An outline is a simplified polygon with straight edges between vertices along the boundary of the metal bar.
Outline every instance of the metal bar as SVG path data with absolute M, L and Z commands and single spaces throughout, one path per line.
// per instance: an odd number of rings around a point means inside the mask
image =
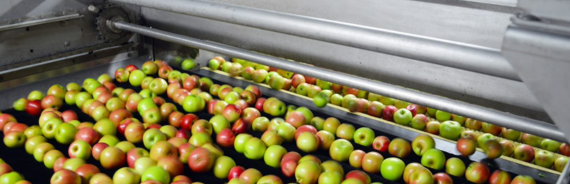
M 213 42 L 206 41 L 168 32 L 124 22 L 114 22 L 117 28 L 162 40 L 211 51 L 223 54 L 230 56 L 252 61 L 301 74 L 308 75 L 328 81 L 387 96 L 411 102 L 476 119 L 513 129 L 564 142 L 567 142 L 566 138 L 563 133 L 559 131 L 555 125 L 536 120 L 518 116 L 495 110 L 474 105 L 463 102 L 421 92 L 385 83 L 343 73 L 297 63 L 274 57 L 265 55 L 234 47 Z
M 504 59 L 499 51 L 494 49 L 461 43 L 398 32 L 316 18 L 251 8 L 199 0 L 111 0 L 113 1 L 137 5 L 172 12 L 241 25 L 287 34 L 358 48 L 432 63 L 465 70 L 513 80 L 520 81 L 520 79 L 508 62 Z
M 13 24 L 4 25 L 0 26 L 0 31 L 5 31 L 20 28 L 27 27 L 44 24 L 55 22 L 63 21 L 73 19 L 79 18 L 83 17 L 83 15 L 77 14 L 69 14 L 71 15 L 66 15 L 55 17 L 47 18 L 36 20 L 27 21 Z

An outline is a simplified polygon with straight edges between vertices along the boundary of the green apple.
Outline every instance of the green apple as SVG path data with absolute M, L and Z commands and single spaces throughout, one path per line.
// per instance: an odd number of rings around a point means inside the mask
M 355 128 L 353 125 L 344 123 L 339 126 L 338 127 L 336 131 L 336 137 L 343 139 L 350 140 L 348 141 L 353 140 L 353 136 L 355 135 Z
M 86 160 L 87 160 L 91 157 L 92 149 L 91 145 L 90 144 L 83 140 L 75 140 L 69 147 L 68 154 L 70 158 L 80 158 Z
M 220 179 L 227 179 L 229 173 L 232 168 L 236 166 L 236 165 L 235 161 L 231 158 L 227 156 L 222 156 L 218 158 L 217 158 L 214 164 L 213 168 L 214 172 L 213 170 L 215 176 Z
M 42 135 L 41 128 L 41 127 L 37 125 L 35 125 L 28 127 L 24 132 L 24 133 L 28 139 L 29 138 L 39 135 Z
M 184 110 L 187 112 L 193 113 L 202 111 L 203 110 L 205 106 L 205 102 L 203 99 L 196 95 L 188 95 L 184 100 L 182 104 Z
M 319 140 L 317 136 L 311 132 L 304 132 L 300 134 L 296 140 L 297 147 L 302 151 L 307 153 L 314 152 L 319 148 Z
M 195 68 L 196 67 L 196 63 L 193 59 L 189 58 L 183 61 L 181 66 L 183 70 L 191 70 Z
M 141 180 L 141 176 L 140 175 L 135 169 L 127 167 L 123 167 L 115 172 L 113 176 L 113 181 L 114 183 L 129 184 L 139 184 Z
M 347 161 L 350 155 L 354 150 L 354 148 L 352 144 L 347 140 L 343 139 L 336 139 L 331 145 L 330 149 L 330 153 L 329 153 L 332 159 L 341 162 Z
M 238 135 L 237 135 L 234 141 L 234 149 L 239 153 L 243 153 L 244 151 L 245 146 L 247 141 L 252 138 L 252 136 L 248 134 L 243 133 Z
M 65 161 L 63 165 L 63 169 L 66 169 L 72 171 L 76 172 L 75 171 L 75 170 L 86 163 L 85 160 L 78 158 L 70 158 Z
M 51 169 L 54 167 L 55 163 L 59 158 L 64 157 L 63 153 L 62 153 L 58 150 L 52 149 L 54 150 L 51 150 L 46 153 L 45 154 L 43 158 L 44 166 L 45 164 L 46 168 Z
M 119 139 L 114 135 L 105 135 L 100 138 L 102 139 L 99 139 L 98 143 L 105 143 L 109 146 L 115 146 L 119 141 Z
M 47 140 L 44 136 L 40 135 L 36 135 L 36 136 L 31 137 L 26 140 L 25 145 L 25 149 L 28 154 L 33 154 L 35 147 L 41 143 L 46 142 L 47 142 Z
M 360 145 L 368 147 L 371 146 L 375 137 L 375 134 L 373 130 L 367 127 L 361 127 L 354 132 L 354 138 L 353 138 L 355 143 Z
M 24 111 L 26 108 L 26 104 L 27 106 L 28 100 L 25 98 L 21 98 L 17 100 L 13 103 L 13 108 L 18 111 Z
M 157 162 L 148 157 L 141 157 L 135 161 L 134 168 L 138 173 L 144 173 L 145 170 L 153 166 L 156 166 Z
M 305 117 L 305 123 L 303 124 L 308 124 L 314 117 L 314 116 L 311 110 L 306 107 L 299 107 L 295 110 L 302 113 Z
M 226 129 L 231 128 L 229 121 L 222 115 L 216 115 L 212 117 L 209 122 L 212 126 L 216 134 L 220 133 L 222 130 Z
M 461 159 L 454 157 L 449 159 L 448 159 L 445 164 L 446 170 L 447 173 L 453 176 L 459 177 L 463 177 L 463 176 L 465 173 L 466 167 L 464 163 Z
M 193 134 L 190 138 L 188 142 L 193 145 L 197 147 L 203 146 L 203 145 L 208 143 L 212 143 L 212 139 L 210 135 L 206 133 L 202 132 L 198 132 L 198 133 Z
M 447 121 L 451 119 L 451 114 L 447 112 L 441 110 L 437 110 L 435 114 L 436 119 L 441 122 Z
M 45 94 L 42 92 L 38 90 L 33 90 L 35 91 L 30 92 L 27 99 L 30 101 L 41 100 L 45 97 Z
M 47 152 L 51 150 L 55 149 L 53 145 L 47 142 L 44 142 L 40 143 L 36 146 L 35 147 L 33 153 L 34 158 L 39 162 L 43 162 L 44 157 Z
M 381 165 L 381 176 L 390 181 L 397 181 L 401 179 L 406 165 L 405 164 L 401 159 L 395 157 L 391 157 L 384 160 Z
M 266 146 L 264 142 L 257 138 L 253 137 L 246 141 L 245 143 L 243 152 L 245 156 L 249 159 L 256 160 L 263 158 L 264 155 L 267 147 Z
M 219 61 L 215 59 L 212 59 L 210 60 L 208 65 L 211 70 L 216 70 L 220 68 L 220 61 Z
M 280 123 L 277 127 L 277 134 L 282 137 L 285 141 L 289 142 L 293 140 L 294 140 L 296 130 L 294 126 L 288 123 Z
M 444 168 L 445 164 L 445 160 L 446 160 L 445 156 L 442 151 L 433 148 L 424 153 L 421 160 L 422 165 L 427 166 L 425 167 L 431 168 L 436 170 L 440 170 Z
M 99 120 L 94 124 L 93 129 L 102 135 L 116 135 L 117 131 L 117 128 L 115 124 L 107 118 L 106 118 Z
M 129 82 L 132 86 L 137 87 L 141 86 L 142 82 L 142 81 L 146 76 L 146 75 L 143 71 L 139 70 L 135 70 L 131 72 L 129 76 Z
M 340 122 L 337 118 L 331 117 L 330 117 L 326 119 L 323 125 L 323 130 L 324 130 L 332 134 L 336 134 L 336 132 L 339 126 L 340 126 Z
M 321 164 L 322 171 L 325 172 L 329 171 L 330 172 L 336 172 L 340 174 L 342 176 L 344 176 L 344 170 L 341 164 L 336 161 L 332 160 L 327 160 Z
M 143 142 L 144 146 L 148 149 L 151 149 L 154 144 L 161 141 L 166 141 L 167 139 L 166 135 L 159 130 L 157 129 L 148 129 L 143 135 Z
M 414 139 L 412 143 L 412 149 L 416 155 L 421 156 L 422 156 L 429 150 L 435 148 L 435 140 L 430 136 L 425 134 L 421 134 Z
M 394 114 L 393 118 L 395 123 L 406 126 L 409 125 L 412 120 L 413 117 L 411 112 L 407 109 L 400 109 Z
M 13 171 L 14 172 L 11 172 L 4 174 L 0 176 L 0 184 L 15 184 L 19 181 L 24 180 L 24 178 L 17 172 Z
M 462 130 L 462 126 L 458 123 L 454 121 L 444 121 L 440 126 L 439 133 L 440 131 L 440 136 L 444 137 L 445 138 L 453 140 L 457 140 L 460 138 Z
M 74 125 L 68 123 L 64 123 L 58 126 L 57 125 L 57 130 L 55 132 L 55 138 L 60 144 L 64 144 L 66 145 L 72 143 L 75 138 L 75 134 L 76 134 L 78 130 L 77 129 Z
M 151 166 L 142 173 L 141 178 L 141 182 L 150 181 L 148 180 L 153 180 L 164 184 L 165 183 L 170 183 L 170 176 L 168 172 L 166 170 L 159 166 Z
M 127 153 L 131 150 L 135 148 L 136 148 L 134 144 L 130 142 L 126 141 L 120 141 L 122 142 L 118 142 L 115 146 L 117 148 L 121 150 L 125 153 Z
M 315 162 L 311 161 L 307 161 L 303 162 L 300 162 L 298 166 L 296 167 L 295 172 L 295 177 L 297 182 L 303 184 L 315 183 L 318 181 L 320 173 L 321 173 L 321 168 L 319 164 Z
M 314 127 L 318 130 L 323 130 L 325 121 L 323 118 L 319 117 L 315 117 L 310 121 L 310 125 L 312 125 Z
M 273 146 L 269 146 L 265 152 L 264 156 L 264 160 L 266 164 L 272 167 L 276 168 L 280 168 L 281 166 L 281 160 L 283 157 L 287 152 L 287 150 L 283 147 L 280 145 L 271 145 Z
M 481 134 L 477 139 L 477 144 L 480 148 L 484 148 L 485 146 L 485 144 L 488 140 L 495 139 L 497 138 L 493 135 L 489 133 L 483 133 L 485 134 Z
M 59 125 L 63 124 L 63 121 L 57 118 L 52 118 L 48 120 L 47 120 L 42 128 L 42 135 L 48 139 L 52 139 L 55 137 L 55 133 Z

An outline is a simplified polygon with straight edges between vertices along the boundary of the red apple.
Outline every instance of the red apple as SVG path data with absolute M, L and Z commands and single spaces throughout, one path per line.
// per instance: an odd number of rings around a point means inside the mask
M 388 151 L 389 146 L 390 142 L 389 138 L 385 136 L 377 136 L 373 141 L 372 146 L 374 150 L 379 151 L 384 153 Z
M 190 168 L 193 172 L 202 173 L 209 171 L 212 167 L 214 163 L 214 156 L 207 149 L 200 147 L 195 149 L 190 153 L 189 157 L 188 164 Z
M 181 118 L 180 126 L 182 129 L 190 131 L 192 129 L 192 125 L 195 121 L 199 119 L 199 117 L 194 114 L 187 114 Z
M 93 145 L 98 142 L 101 137 L 101 136 L 98 132 L 91 128 L 87 127 L 83 128 L 78 131 L 77 132 L 75 136 L 75 140 L 83 140 L 90 144 L 91 145 Z
M 390 121 L 393 121 L 393 117 L 397 110 L 398 110 L 395 106 L 391 105 L 389 105 L 385 107 L 382 114 L 383 119 Z
M 358 180 L 362 182 L 363 183 L 367 184 L 371 183 L 371 179 L 369 175 L 362 171 L 356 170 L 354 170 L 347 173 L 345 179 L 346 180 L 353 178 Z
M 234 166 L 234 167 L 230 169 L 228 176 L 228 180 L 230 181 L 234 178 L 239 178 L 239 176 L 246 170 L 243 167 L 239 166 Z
M 489 182 L 489 184 L 510 184 L 511 182 L 511 177 L 507 172 L 499 170 L 495 170 L 490 177 Z
M 234 124 L 232 127 L 231 131 L 236 134 L 245 133 L 249 130 L 250 124 L 246 123 L 243 119 L 238 119 Z
M 434 175 L 433 175 L 435 182 L 435 184 L 453 184 L 453 180 L 452 179 L 448 174 L 444 173 L 438 173 Z
M 317 133 L 317 129 L 314 127 L 310 125 L 303 125 L 299 127 L 298 127 L 295 133 L 295 140 L 297 139 L 300 134 L 305 132 L 309 132 L 313 134 L 316 134 Z
M 235 138 L 235 134 L 229 129 L 224 129 L 219 133 L 218 132 L 217 136 L 216 140 L 219 145 L 223 147 L 233 147 L 234 142 Z
M 26 106 L 25 110 L 29 115 L 36 116 L 40 115 L 41 111 L 42 113 L 41 101 L 37 100 L 29 100 Z

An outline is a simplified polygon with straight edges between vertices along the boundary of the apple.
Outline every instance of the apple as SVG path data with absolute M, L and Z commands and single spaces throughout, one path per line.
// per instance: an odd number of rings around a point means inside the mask
M 51 184 L 81 184 L 81 177 L 73 171 L 67 170 L 63 169 L 65 170 L 61 170 L 54 173 L 51 178 L 50 181 Z M 1 178 L 0 180 L 1 182 Z
M 388 150 L 390 154 L 400 158 L 404 158 L 408 156 L 409 155 L 411 151 L 411 147 L 409 142 L 403 139 L 399 138 L 396 138 L 392 140 L 389 145 Z
M 534 148 L 528 145 L 524 144 L 519 144 L 515 149 L 513 155 L 515 159 L 521 160 L 527 162 L 531 162 L 535 157 L 535 153 Z
M 485 142 L 484 145 L 483 149 L 488 159 L 495 159 L 499 157 L 503 154 L 504 149 L 502 145 L 498 141 L 494 139 L 490 139 Z
M 313 155 L 306 155 L 304 156 L 300 159 L 299 159 L 298 163 L 301 163 L 306 161 L 310 161 L 314 162 L 318 164 L 321 164 L 321 160 L 317 157 Z
M 562 143 L 564 144 L 561 144 L 559 150 L 560 154 L 567 156 L 570 156 L 570 145 L 566 143 Z
M 464 163 L 461 159 L 453 157 L 449 159 L 445 162 L 446 172 L 450 175 L 458 177 L 464 177 L 462 176 L 466 173 L 465 172 L 466 167 Z
M 386 136 L 377 136 L 373 141 L 372 146 L 374 150 L 382 152 L 387 152 L 389 147 L 390 141 Z
M 249 169 L 248 169 L 243 172 L 242 173 L 239 178 L 239 180 L 246 184 L 253 184 L 257 183 L 257 182 L 262 176 L 261 172 L 256 169 L 251 168 Z
M 70 144 L 74 139 L 78 130 L 77 129 L 74 125 L 68 123 L 64 123 L 57 126 L 55 133 L 55 138 L 59 143 L 64 144 Z
M 239 180 L 239 176 L 246 170 L 243 167 L 239 166 L 233 166 L 235 167 L 231 168 L 228 174 L 227 178 L 229 181 L 233 181 L 231 180 L 235 178 L 238 180 Z
M 147 149 L 151 149 L 153 145 L 160 141 L 164 141 L 167 140 L 166 135 L 159 130 L 155 129 L 148 129 L 143 135 L 143 141 L 144 145 Z
M 213 167 L 214 163 L 214 156 L 208 150 L 204 148 L 198 147 L 191 152 L 188 160 L 188 164 L 190 168 L 193 172 L 203 173 L 208 171 Z
M 205 102 L 203 99 L 196 95 L 188 95 L 184 100 L 182 104 L 184 110 L 187 112 L 193 113 L 202 111 L 203 110 L 205 106 Z
M 478 146 L 482 148 L 486 146 L 484 145 L 487 140 L 495 139 L 497 138 L 493 135 L 489 133 L 485 133 L 483 134 L 482 134 L 477 138 L 477 142 Z
M 500 134 L 503 128 L 504 127 L 502 127 L 488 123 L 483 122 L 482 125 L 482 129 L 481 129 L 484 133 L 488 133 L 492 134 L 496 136 Z
M 102 151 L 99 159 L 103 168 L 108 169 L 115 169 L 120 167 L 124 165 L 126 159 L 125 158 L 125 154 L 121 149 L 114 147 L 107 147 Z
M 465 138 L 470 139 L 477 140 L 479 136 L 480 132 L 476 132 L 472 130 L 464 130 L 461 134 L 461 138 Z
M 154 160 L 158 160 L 161 158 L 169 156 L 178 156 L 178 149 L 171 144 L 170 142 L 166 141 L 160 141 L 153 145 L 149 153 L 149 157 Z
M 74 171 L 78 168 L 83 165 L 85 165 L 85 160 L 78 158 L 71 158 L 64 161 L 63 165 L 62 169 L 71 170 L 69 171 Z
M 91 164 L 86 164 L 77 168 L 75 172 L 81 177 L 82 183 L 88 183 L 93 176 L 101 172 L 100 171 L 96 166 L 95 166 Z
M 141 179 L 141 177 L 139 173 L 135 170 L 131 168 L 125 167 L 123 167 L 115 172 L 113 176 L 113 182 L 115 183 L 134 184 L 139 184 Z
M 221 156 L 216 160 L 214 165 L 213 167 L 215 176 L 220 179 L 225 179 L 227 178 L 229 174 L 231 169 L 236 166 L 236 165 L 235 161 L 231 158 L 226 156 Z
M 549 168 L 553 165 L 555 161 L 555 157 L 553 153 L 548 151 L 543 150 L 539 150 L 538 152 L 537 150 L 535 157 L 534 162 L 536 165 L 544 167 Z
M 462 138 L 457 141 L 456 147 L 459 153 L 464 156 L 469 156 L 475 153 L 477 147 L 477 143 L 475 140 L 466 138 Z
M 230 125 L 230 123 L 224 116 L 220 115 L 215 115 L 215 116 L 211 118 L 209 122 L 212 126 L 214 130 L 215 133 L 216 131 L 216 134 L 220 133 L 222 130 L 231 128 Z M 238 116 L 239 118 L 239 115 Z
M 280 145 L 271 145 L 273 146 L 269 146 L 265 152 L 264 156 L 264 160 L 266 164 L 272 167 L 276 168 L 280 168 L 281 166 L 281 160 L 283 157 L 287 152 L 287 150 Z
M 180 127 L 185 130 L 192 130 L 192 128 L 194 125 L 192 124 L 200 118 L 197 115 L 193 114 L 189 113 L 191 114 L 187 114 L 181 117 L 180 122 Z M 210 129 L 211 131 L 211 128 Z
M 161 167 L 168 172 L 170 176 L 175 176 L 180 175 L 182 174 L 184 170 L 184 166 L 182 162 L 179 160 L 177 156 L 167 156 L 159 159 L 158 158 L 157 165 L 157 166 Z
M 412 120 L 413 116 L 412 112 L 409 111 L 411 110 L 405 109 L 399 109 L 393 116 L 394 122 L 395 122 L 401 125 L 407 126 Z
M 261 139 L 267 146 L 278 145 L 280 145 L 284 140 L 283 138 L 278 135 L 276 130 L 266 130 L 262 136 Z
M 339 125 L 336 132 L 336 136 L 339 138 L 349 140 L 353 140 L 353 136 L 355 135 L 355 129 L 353 125 L 349 124 L 342 123 L 344 124 Z
M 238 105 L 231 104 L 229 105 L 227 105 L 223 110 L 221 114 L 223 118 L 224 116 L 225 118 L 225 119 L 231 123 L 232 123 L 239 119 L 242 112 L 242 109 L 237 106 Z M 217 115 L 215 116 L 219 116 L 221 115 Z
M 426 128 L 426 132 L 437 135 L 439 135 L 440 131 L 440 123 L 437 121 L 431 121 L 427 123 Z
M 316 163 L 311 161 L 306 161 L 308 162 L 300 162 L 298 166 L 296 167 L 295 172 L 295 177 L 297 182 L 301 184 L 305 184 L 316 183 L 318 180 L 319 176 L 321 172 L 321 168 L 319 164 Z
M 317 131 L 316 135 L 319 140 L 319 147 L 324 150 L 328 150 L 332 144 L 335 140 L 335 139 L 334 135 L 326 131 L 322 130 L 318 132 Z
M 501 140 L 499 143 L 502 145 L 503 149 L 503 155 L 507 156 L 511 156 L 513 154 L 515 147 L 513 143 L 514 142 L 512 142 L 508 140 Z
M 223 147 L 233 147 L 233 145 L 235 141 L 235 134 L 229 129 L 224 129 L 217 134 L 217 138 L 216 139 L 218 144 Z
M 478 162 L 472 162 L 467 168 L 465 174 L 465 178 L 469 181 L 475 183 L 483 183 L 487 181 L 488 181 L 490 174 L 491 174 L 489 169 L 485 164 Z
M 22 132 L 9 132 L 9 133 L 5 135 L 3 140 L 5 145 L 9 148 L 16 148 L 24 146 L 24 145 L 26 141 L 26 137 L 24 133 Z
M 419 171 L 420 170 L 428 170 L 425 167 L 418 163 L 412 162 L 414 163 L 410 163 L 404 168 L 403 175 L 402 179 L 403 178 L 405 183 L 409 183 L 410 181 L 410 175 L 411 175 L 415 172 Z
M 168 172 L 166 170 L 159 166 L 152 166 L 147 169 L 141 174 L 141 182 L 149 181 L 152 180 L 156 181 L 160 183 L 170 183 L 170 179 L 171 179 Z
M 337 130 L 340 125 L 340 121 L 336 118 L 332 117 L 330 117 L 326 119 L 323 125 L 323 130 L 324 130 L 333 134 L 336 134 Z
M 25 110 L 29 115 L 36 116 L 40 115 L 41 111 L 42 111 L 41 102 L 37 100 L 28 100 Z
M 42 135 L 41 130 L 41 129 L 38 125 L 34 125 L 32 126 L 31 126 L 24 130 L 24 134 L 25 134 L 27 138 L 29 138 L 33 137 L 37 135 Z M 13 129 L 13 127 L 10 128 Z
M 392 157 L 384 160 L 381 165 L 380 172 L 383 178 L 384 178 L 390 181 L 397 181 L 401 179 L 404 171 L 405 165 L 405 163 L 401 160 L 398 158 Z
M 350 154 L 354 151 L 354 147 L 353 146 L 348 140 L 342 139 L 338 139 L 334 141 L 333 142 L 330 147 L 330 155 L 332 159 L 341 162 L 347 161 L 349 158 Z
M 127 152 L 126 157 L 127 163 L 129 167 L 134 168 L 135 166 L 135 162 L 140 158 L 144 157 L 148 157 L 149 156 L 149 152 L 146 150 L 142 148 L 134 148 Z
M 568 157 L 561 156 L 557 158 L 556 159 L 554 163 L 554 170 L 561 172 L 562 172 L 567 164 L 569 159 L 568 158 Z
M 435 114 L 435 118 L 439 121 L 442 122 L 447 121 L 451 119 L 451 114 L 447 112 L 441 110 L 437 110 Z
M 519 175 L 515 177 L 511 182 L 511 184 L 534 184 L 536 183 L 534 179 L 532 177 L 524 175 Z
M 540 143 L 541 143 L 543 139 L 537 136 L 531 134 L 525 133 L 524 133 L 521 138 L 521 141 L 524 143 L 534 147 L 540 147 Z
M 432 148 L 423 154 L 421 161 L 422 165 L 427 166 L 425 167 L 431 168 L 437 170 L 442 170 L 446 163 L 445 162 L 446 159 L 445 156 L 442 151 Z
M 380 172 L 380 166 L 384 159 L 382 155 L 380 153 L 374 152 L 369 152 L 365 154 L 362 159 L 362 169 L 367 172 L 376 174 Z
M 302 132 L 296 140 L 297 147 L 302 151 L 309 153 L 312 152 L 316 151 L 319 147 L 319 140 L 317 136 L 314 133 L 310 132 Z
M 247 141 L 252 138 L 252 136 L 248 134 L 243 133 L 238 135 L 237 135 L 235 139 L 234 145 L 234 149 L 239 153 L 243 153 L 244 151 L 245 146 Z
M 421 156 L 422 156 L 429 150 L 435 148 L 435 142 L 433 138 L 433 137 L 430 136 L 425 134 L 421 134 L 414 139 L 412 143 L 412 149 L 416 155 Z
M 282 160 L 280 166 L 281 164 L 281 169 L 283 174 L 287 177 L 293 177 L 295 174 L 296 167 L 297 167 L 299 163 L 297 161 L 293 160 Z
M 92 149 L 92 155 L 95 160 L 99 160 L 100 158 L 100 156 L 102 152 L 105 148 L 109 147 L 109 145 L 105 143 L 98 143 L 94 145 Z
M 25 149 L 28 154 L 33 154 L 34 151 L 36 146 L 40 144 L 40 143 L 47 142 L 47 139 L 44 137 L 40 135 L 36 135 L 36 136 L 31 137 L 26 140 L 25 143 Z
M 550 139 L 545 139 L 541 141 L 540 147 L 543 149 L 553 152 L 558 152 L 559 149 L 561 145 L 561 143 Z
M 437 184 L 453 184 L 453 182 L 452 178 L 448 175 L 444 173 L 438 173 L 434 175 L 433 174 L 434 180 L 434 182 Z
M 460 124 L 454 121 L 446 121 L 442 123 L 439 130 L 441 136 L 445 138 L 453 140 L 457 140 L 460 138 L 461 134 L 462 128 Z
M 143 141 L 143 136 L 145 133 L 145 129 L 144 125 L 138 122 L 134 122 L 130 123 L 123 123 L 128 125 L 125 127 L 124 133 L 126 140 L 133 143 L 139 143 Z
M 420 169 L 416 171 L 412 173 L 411 173 L 408 179 L 410 184 L 419 184 L 430 183 L 434 183 L 434 177 L 430 171 L 426 169 Z
M 261 159 L 263 157 L 267 147 L 264 142 L 257 138 L 253 137 L 246 141 L 244 146 L 243 149 L 244 149 L 243 152 L 244 154 L 248 159 L 255 160 Z
M 426 127 L 429 121 L 429 118 L 423 114 L 418 114 L 414 116 L 410 123 L 410 126 L 415 129 L 420 130 L 425 130 Z
M 86 160 L 90 158 L 91 157 L 92 149 L 90 145 L 90 144 L 85 141 L 81 140 L 77 140 L 72 143 L 71 144 L 68 151 L 68 154 L 70 158 L 80 158 Z
M 255 108 L 260 111 L 264 110 L 264 104 L 266 100 L 265 98 L 258 98 L 255 105 Z
M 511 177 L 507 172 L 499 170 L 495 170 L 491 175 L 489 181 L 490 184 L 510 184 L 511 182 Z

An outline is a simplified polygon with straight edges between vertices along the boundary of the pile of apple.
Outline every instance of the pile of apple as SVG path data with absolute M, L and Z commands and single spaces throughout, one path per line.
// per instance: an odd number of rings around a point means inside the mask
M 533 162 L 537 165 L 547 168 L 552 168 L 561 172 L 570 155 L 570 145 L 552 140 L 525 133 L 453 114 L 443 111 L 425 107 L 399 100 L 336 84 L 306 76 L 240 59 L 232 58 L 233 62 L 227 61 L 220 57 L 214 57 L 209 63 L 209 68 L 213 70 L 222 70 L 232 76 L 240 76 L 247 80 L 251 80 L 258 83 L 265 83 L 275 90 L 289 90 L 301 95 L 311 97 L 317 107 L 324 107 L 328 103 L 344 107 L 350 111 L 364 113 L 374 117 L 379 117 L 397 124 L 410 127 L 456 141 L 462 138 L 468 138 L 476 140 L 481 149 L 486 150 L 485 141 L 490 140 L 498 141 L 502 148 L 489 158 L 493 159 L 502 155 L 509 156 L 527 162 Z M 553 154 L 557 152 L 563 155 Z
M 115 80 L 120 83 L 129 84 L 136 89 L 141 88 L 138 93 L 132 89 L 117 87 L 109 75 L 103 74 L 97 79 L 86 79 L 82 85 L 71 83 L 66 86 L 53 85 L 45 96 L 41 91 L 33 91 L 28 97 L 17 100 L 14 104 L 14 109 L 24 111 L 33 116 L 39 116 L 38 125 L 29 126 L 18 122 L 14 117 L 8 114 L 0 114 L 0 128 L 4 133 L 4 142 L 9 149 L 22 147 L 38 161 L 54 171 L 51 183 L 192 183 L 189 177 L 182 175 L 186 164 L 193 173 L 206 173 L 212 171 L 216 178 L 227 180 L 231 183 L 282 183 L 282 179 L 274 175 L 263 176 L 259 170 L 239 167 L 233 157 L 224 156 L 223 148 L 231 148 L 251 160 L 263 160 L 268 166 L 280 169 L 285 177 L 294 177 L 298 183 L 372 183 L 369 174 L 380 174 L 385 180 L 412 183 L 452 182 L 453 177 L 464 177 L 475 184 L 490 181 L 494 183 L 533 183 L 532 177 L 518 176 L 512 180 L 507 172 L 497 170 L 491 177 L 489 167 L 473 161 L 466 170 L 462 160 L 457 158 L 446 159 L 445 154 L 436 149 L 433 137 L 421 135 L 411 144 L 405 140 L 397 138 L 391 141 L 385 136 L 376 137 L 374 131 L 365 127 L 356 129 L 353 125 L 342 123 L 334 117 L 325 118 L 315 117 L 308 108 L 287 105 L 277 98 L 263 98 L 259 89 L 254 85 L 243 88 L 214 84 L 212 80 L 174 70 L 163 61 L 145 62 L 140 71 L 134 66 L 118 69 L 115 73 Z M 301 156 L 297 151 L 287 151 L 284 145 L 293 143 L 301 153 L 312 153 L 320 149 L 329 151 L 329 156 L 325 162 L 312 155 Z M 84 113 L 92 117 L 95 122 L 80 122 L 74 110 L 58 111 L 65 105 L 76 106 Z M 410 155 L 412 149 L 421 158 L 421 163 L 406 163 L 401 159 Z M 105 170 L 116 170 L 112 177 L 100 172 L 97 166 L 88 162 L 92 157 Z M 67 156 L 47 141 L 54 139 L 58 144 L 69 145 Z M 341 164 L 347 161 L 355 170 L 344 174 Z M 360 146 L 371 147 L 376 151 L 354 150 L 352 141 Z M 213 116 L 209 120 L 201 119 L 197 114 L 206 111 Z M 190 69 L 195 65 L 192 60 L 186 60 L 183 68 Z M 491 151 L 497 149 L 490 143 L 495 141 L 484 141 Z M 442 171 L 445 165 L 447 174 L 442 172 L 433 175 L 432 171 Z M 264 132 L 260 137 L 255 137 L 255 132 Z M 262 113 L 269 115 L 272 119 L 262 117 Z M 179 108 L 184 110 L 187 114 L 180 112 Z
M 23 176 L 19 173 L 16 171 L 14 171 L 10 165 L 4 162 L 4 160 L 0 158 L 0 183 L 6 183 L 25 184 L 31 184 L 31 182 L 24 180 Z

